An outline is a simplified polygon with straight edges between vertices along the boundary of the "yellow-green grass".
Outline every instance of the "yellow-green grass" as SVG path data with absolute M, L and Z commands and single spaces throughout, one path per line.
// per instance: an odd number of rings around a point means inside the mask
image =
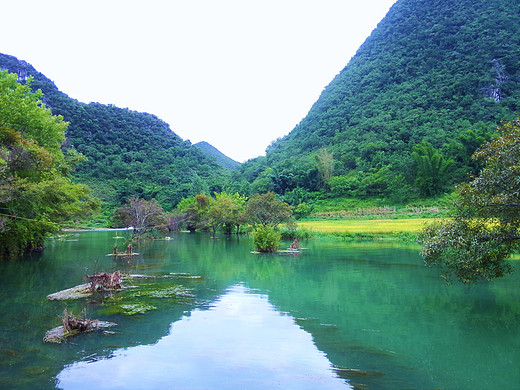
M 366 220 L 327 220 L 305 221 L 297 222 L 298 228 L 323 233 L 357 233 L 380 234 L 403 233 L 401 232 L 412 233 L 417 233 L 428 223 L 435 220 L 432 218 L 416 218 L 414 219 L 388 219 Z

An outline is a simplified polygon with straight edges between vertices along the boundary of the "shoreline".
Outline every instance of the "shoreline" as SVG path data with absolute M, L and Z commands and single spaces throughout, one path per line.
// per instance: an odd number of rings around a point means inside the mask
M 61 228 L 60 231 L 66 232 L 70 232 L 89 231 L 125 231 L 134 230 L 132 229 L 134 228 L 131 227 L 127 228 Z

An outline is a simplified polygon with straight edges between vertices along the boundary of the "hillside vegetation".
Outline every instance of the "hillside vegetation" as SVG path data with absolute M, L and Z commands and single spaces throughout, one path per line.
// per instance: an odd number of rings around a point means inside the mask
M 216 148 L 207 142 L 202 141 L 193 145 L 200 149 L 206 155 L 214 158 L 216 162 L 224 168 L 230 170 L 234 170 L 239 169 L 240 163 L 232 159 L 221 152 Z
M 470 157 L 477 147 L 492 136 L 501 120 L 514 120 L 520 104 L 520 3 L 503 0 L 459 0 L 455 1 L 401 0 L 395 4 L 347 65 L 324 90 L 305 118 L 286 136 L 273 142 L 266 152 L 266 156 L 251 160 L 242 167 L 242 188 L 248 185 L 251 192 L 274 191 L 287 197 L 302 199 L 307 192 L 321 191 L 331 197 L 348 196 L 359 198 L 373 197 L 404 201 L 419 197 L 436 196 L 450 190 L 453 184 L 466 180 L 480 168 Z
M 31 89 L 36 90 L 41 89 L 43 93 L 42 100 L 54 115 L 61 115 L 69 124 L 63 149 L 68 150 L 74 149 L 86 157 L 85 161 L 79 163 L 74 174 L 75 180 L 91 187 L 93 194 L 103 200 L 106 212 L 122 204 L 133 195 L 148 199 L 156 198 L 164 207 L 171 209 L 183 198 L 203 192 L 220 191 L 228 174 L 216 161 L 174 133 L 168 124 L 153 115 L 97 103 L 83 104 L 59 91 L 52 81 L 37 71 L 30 65 L 11 56 L 0 54 L 0 67 L 18 75 L 18 81 L 25 83 L 32 76 Z

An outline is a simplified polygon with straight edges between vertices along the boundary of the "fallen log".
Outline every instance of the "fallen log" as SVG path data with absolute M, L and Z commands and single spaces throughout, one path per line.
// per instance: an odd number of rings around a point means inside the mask
M 90 283 L 86 283 L 80 285 L 51 294 L 47 295 L 47 299 L 54 300 L 59 300 L 78 299 L 88 297 L 92 295 L 91 285 Z
M 92 275 L 87 275 L 87 279 L 91 282 L 86 283 L 48 295 L 46 299 L 55 300 L 63 300 L 85 298 L 90 296 L 97 292 L 115 291 L 123 289 L 122 283 L 123 277 L 119 270 L 112 273 L 103 273 Z

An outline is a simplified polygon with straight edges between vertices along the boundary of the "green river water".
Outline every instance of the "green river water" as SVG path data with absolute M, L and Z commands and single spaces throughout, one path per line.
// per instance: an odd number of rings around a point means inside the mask
M 0 389 L 7 389 L 310 389 L 445 389 L 443 390 L 520 389 L 520 266 L 513 275 L 500 280 L 468 287 L 457 284 L 447 286 L 434 269 L 425 268 L 416 246 L 405 246 L 389 241 L 366 243 L 316 240 L 302 243 L 305 248 L 300 254 L 253 254 L 251 240 L 246 236 L 213 238 L 205 234 L 176 233 L 170 239 L 146 242 L 133 249 L 140 254 L 129 258 L 107 256 L 116 241 L 121 251 L 126 247 L 126 231 L 75 232 L 60 239 L 49 240 L 45 252 L 14 262 L 0 262 Z M 116 271 L 155 277 L 125 282 L 139 287 L 108 296 L 68 301 L 49 301 L 47 295 L 85 282 L 85 274 Z M 118 323 L 108 332 L 94 332 L 73 337 L 59 344 L 49 344 L 42 341 L 46 331 L 60 325 L 60 316 L 65 308 L 78 313 L 85 308 L 88 317 Z

